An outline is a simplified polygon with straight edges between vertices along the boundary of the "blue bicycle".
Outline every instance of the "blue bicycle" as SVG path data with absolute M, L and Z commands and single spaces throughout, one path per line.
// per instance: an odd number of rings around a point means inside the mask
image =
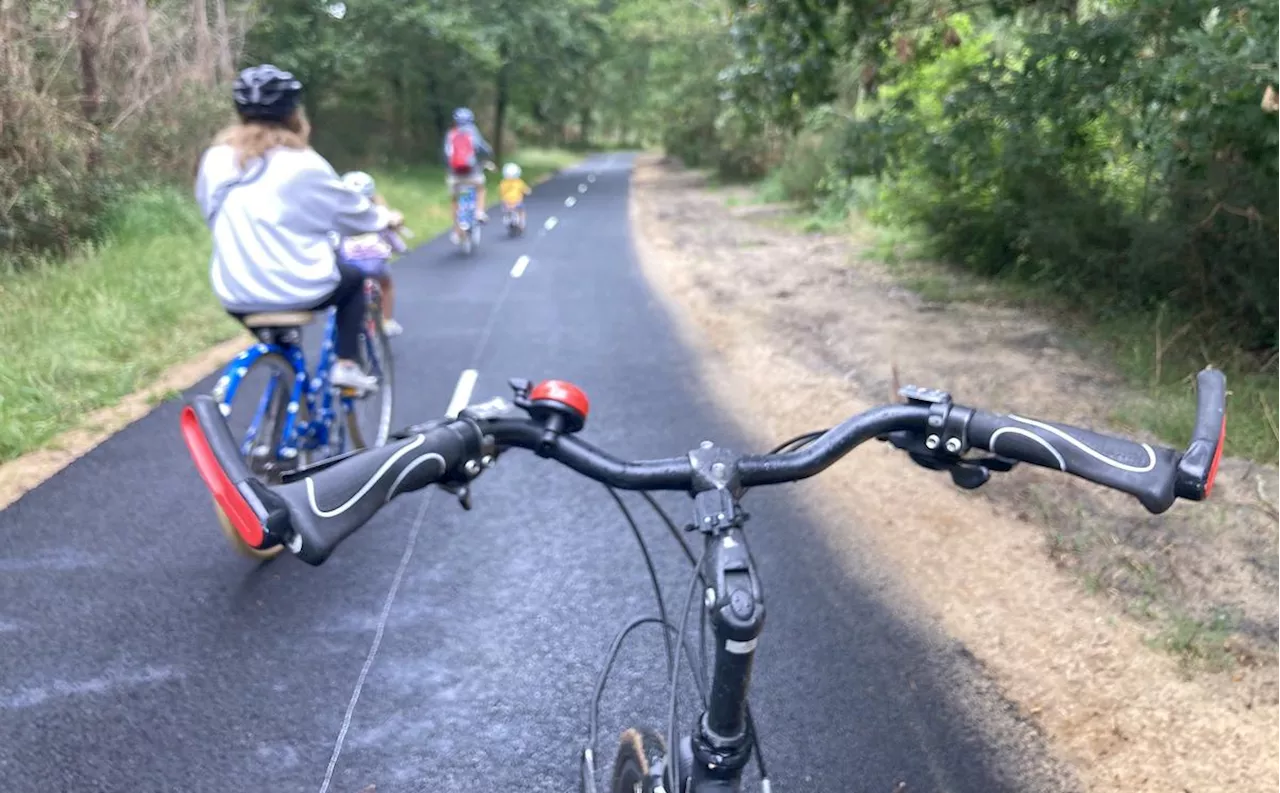
M 260 313 L 246 316 L 243 321 L 259 340 L 229 363 L 214 387 L 213 396 L 239 444 L 241 454 L 253 472 L 268 481 L 279 482 L 288 471 L 347 451 L 386 444 L 391 427 L 393 400 L 393 371 L 390 347 L 382 324 L 381 291 L 375 279 L 365 279 L 366 317 L 361 335 L 361 368 L 379 379 L 378 388 L 365 394 L 331 387 L 328 374 L 336 358 L 336 313 L 331 309 Z M 312 323 L 321 312 L 328 312 L 317 367 L 310 371 L 302 345 L 302 328 Z M 246 542 L 219 507 L 218 519 L 234 548 L 248 556 L 262 560 L 276 556 L 282 547 L 259 549 Z M 254 407 L 243 416 L 233 416 L 233 407 Z

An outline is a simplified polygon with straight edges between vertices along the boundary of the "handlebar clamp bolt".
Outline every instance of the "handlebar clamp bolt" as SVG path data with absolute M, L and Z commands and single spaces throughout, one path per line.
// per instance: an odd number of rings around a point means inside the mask
M 932 450 L 936 449 L 941 441 L 938 435 L 929 435 L 924 442 L 927 449 Z
M 474 460 L 468 460 L 463 464 L 463 469 L 466 474 L 473 477 L 479 474 L 481 470 L 480 464 Z
M 949 453 L 956 454 L 960 452 L 962 444 L 960 439 L 955 437 L 947 439 L 945 446 L 946 449 Z

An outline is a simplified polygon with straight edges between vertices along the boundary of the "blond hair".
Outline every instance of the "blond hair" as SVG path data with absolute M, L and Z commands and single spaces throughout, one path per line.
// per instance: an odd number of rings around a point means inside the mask
M 264 156 L 269 150 L 280 147 L 301 150 L 305 150 L 309 145 L 310 125 L 302 109 L 298 108 L 281 123 L 266 122 L 258 120 L 244 120 L 223 129 L 215 136 L 214 145 L 229 145 L 235 151 L 237 167 L 243 169 L 246 163 Z

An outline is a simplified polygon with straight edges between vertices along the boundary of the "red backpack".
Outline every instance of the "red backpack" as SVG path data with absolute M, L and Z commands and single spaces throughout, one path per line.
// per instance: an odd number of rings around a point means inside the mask
M 472 135 L 466 130 L 455 128 L 448 133 L 447 144 L 449 151 L 449 167 L 456 174 L 466 174 L 473 170 L 476 164 L 476 157 Z

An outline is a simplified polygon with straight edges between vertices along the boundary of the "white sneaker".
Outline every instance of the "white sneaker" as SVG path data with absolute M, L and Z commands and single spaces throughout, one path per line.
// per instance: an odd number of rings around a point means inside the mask
M 483 224 L 487 224 L 489 218 L 486 212 L 482 211 L 477 211 L 477 222 Z
M 460 245 L 461 240 L 460 236 L 456 230 L 450 232 L 450 239 L 453 245 Z
M 371 391 L 376 389 L 378 385 L 378 380 L 375 376 L 364 373 L 359 366 L 352 362 L 340 362 L 334 364 L 330 372 L 330 381 L 332 386 L 340 388 L 348 388 L 360 391 Z
M 383 323 L 383 327 L 386 337 L 394 337 L 403 333 L 403 327 L 395 319 L 385 319 Z

